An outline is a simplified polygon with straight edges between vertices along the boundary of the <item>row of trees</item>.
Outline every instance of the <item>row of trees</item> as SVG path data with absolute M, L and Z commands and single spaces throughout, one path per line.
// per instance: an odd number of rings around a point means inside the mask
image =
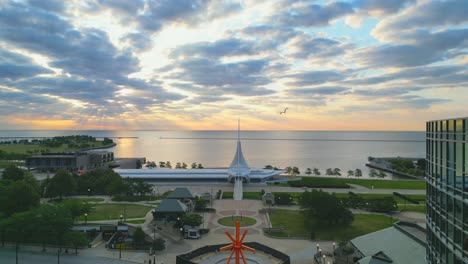
M 374 170 L 376 169 L 371 169 L 369 175 L 369 177 L 373 177 L 374 179 L 374 177 L 385 178 L 387 176 L 385 172 L 378 170 L 380 171 Z
M 165 161 L 167 162 L 161 161 L 159 163 L 159 167 L 162 168 L 172 168 L 172 165 L 170 161 Z M 188 165 L 184 162 L 177 162 L 175 166 L 175 169 L 187 169 L 188 167 Z M 156 168 L 158 167 L 155 161 L 148 161 L 145 166 L 145 167 L 150 168 Z M 204 168 L 202 164 L 200 163 L 195 163 L 195 162 L 191 164 L 191 169 L 202 169 Z
M 80 176 L 70 174 L 67 170 L 58 170 L 52 178 L 46 178 L 41 186 L 41 194 L 45 197 L 59 197 L 61 200 L 64 195 L 65 196 L 76 194 L 95 194 L 114 195 L 139 196 L 141 197 L 151 193 L 152 189 L 151 185 L 146 183 L 141 179 L 124 179 L 117 173 L 110 169 L 101 169 L 90 171 Z
M 325 175 L 330 176 L 342 176 L 341 171 L 341 169 L 337 168 L 331 169 L 333 168 L 327 168 L 325 174 Z M 360 169 L 357 169 L 353 170 L 348 170 L 347 172 L 347 176 L 350 177 L 362 177 L 362 170 Z M 321 174 L 320 170 L 317 168 L 312 168 L 314 169 L 308 168 L 307 168 L 305 172 L 305 174 L 309 175 L 320 176 Z
M 40 204 L 41 187 L 34 177 L 28 172 L 20 169 L 14 166 L 10 166 L 3 171 L 0 181 L 0 234 L 2 245 L 6 241 L 21 243 L 38 243 L 43 245 L 50 244 L 65 246 L 80 247 L 86 245 L 88 242 L 86 235 L 79 232 L 75 232 L 70 230 L 75 218 L 91 210 L 89 205 L 77 200 L 65 201 L 59 204 Z

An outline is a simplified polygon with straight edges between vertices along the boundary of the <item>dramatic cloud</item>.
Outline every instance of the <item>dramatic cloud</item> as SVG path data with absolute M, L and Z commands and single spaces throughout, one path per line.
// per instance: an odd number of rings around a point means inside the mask
M 14 80 L 27 77 L 31 77 L 39 74 L 52 73 L 52 71 L 43 67 L 34 64 L 34 62 L 29 58 L 21 54 L 15 53 L 0 49 L 0 78 L 6 78 L 4 79 Z
M 306 27 L 315 26 L 313 27 L 322 26 L 326 26 L 333 20 L 354 12 L 352 5 L 350 3 L 342 2 L 333 2 L 323 6 L 315 4 L 308 4 L 304 6 L 300 6 L 295 8 L 291 8 L 271 18 L 271 21 L 274 22 L 278 21 L 281 25 L 296 26 L 308 26 Z
M 287 78 L 291 78 L 296 81 L 288 82 L 288 85 L 293 86 L 306 86 L 324 84 L 324 83 L 340 81 L 345 79 L 347 77 L 342 73 L 331 71 L 312 71 L 308 72 L 301 73 L 284 76 Z
M 384 127 L 375 129 L 420 129 L 431 111 L 439 114 L 461 112 L 467 100 L 468 66 L 468 0 L 427 1 L 423 0 L 345 0 L 315 1 L 275 0 L 270 1 L 200 0 L 92 0 L 80 1 L 0 0 L 0 107 L 2 124 L 8 128 L 27 128 L 28 120 L 35 119 L 35 128 L 70 129 L 77 125 L 84 128 L 133 129 L 230 129 L 223 121 L 236 115 L 249 121 L 254 130 L 259 123 L 262 129 L 359 129 L 363 119 L 377 118 Z M 278 122 L 278 105 L 296 106 L 297 111 L 292 111 Z M 412 119 L 400 125 L 395 117 L 402 113 Z M 350 124 L 342 124 L 334 121 L 345 116 Z M 321 127 L 317 127 L 317 118 L 321 119 Z M 385 115 L 378 115 L 379 111 L 385 111 Z

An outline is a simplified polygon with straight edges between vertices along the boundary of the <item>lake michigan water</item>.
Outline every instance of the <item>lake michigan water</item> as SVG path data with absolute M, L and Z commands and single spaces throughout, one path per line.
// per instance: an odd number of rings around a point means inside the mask
M 362 169 L 365 176 L 369 170 L 365 165 L 368 156 L 381 157 L 418 157 L 423 158 L 425 154 L 425 131 L 241 131 L 243 153 L 250 167 L 261 168 L 268 164 L 283 168 L 287 166 L 298 166 L 303 173 L 308 168 L 318 167 L 324 175 L 326 168 L 340 168 L 344 176 L 347 170 Z M 63 130 L 57 131 L 24 130 L 20 131 L 0 131 L 0 137 L 45 137 L 71 135 L 90 135 L 96 137 L 115 137 L 116 147 L 109 149 L 114 152 L 116 157 L 145 157 L 150 161 L 170 161 L 174 166 L 176 162 L 184 162 L 189 165 L 193 162 L 201 163 L 206 167 L 228 167 L 234 156 L 236 145 L 237 131 L 120 131 L 98 130 Z M 117 137 L 138 137 L 136 138 L 119 138 Z

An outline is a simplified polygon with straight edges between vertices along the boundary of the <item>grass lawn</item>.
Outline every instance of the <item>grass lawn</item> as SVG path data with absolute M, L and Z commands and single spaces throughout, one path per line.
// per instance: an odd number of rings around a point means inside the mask
M 88 215 L 87 219 L 88 221 L 109 220 L 116 220 L 120 219 L 120 215 L 126 214 L 126 218 L 142 218 L 154 207 L 140 205 L 130 204 L 96 204 L 93 209 Z M 84 216 L 82 216 L 77 220 L 81 221 L 85 221 Z
M 39 154 L 41 150 L 47 150 L 51 152 L 55 152 L 74 151 L 78 149 L 74 148 L 69 148 L 65 145 L 60 146 L 55 148 L 51 147 L 42 146 L 33 144 L 0 144 L 0 150 L 2 150 L 8 152 L 26 154 L 28 150 L 33 152 L 37 151 Z M 105 146 L 102 141 L 95 141 L 97 142 L 90 143 L 91 147 L 101 147 Z
M 303 216 L 299 211 L 275 209 L 270 218 L 274 227 L 284 226 L 284 231 L 271 233 L 272 236 L 283 237 L 305 237 L 310 238 L 310 233 L 315 232 L 315 240 L 326 240 L 345 241 L 369 233 L 389 227 L 398 220 L 383 215 L 367 214 L 355 214 L 353 223 L 347 227 L 340 227 L 323 225 L 319 226 L 312 221 L 311 227 L 306 225 Z
M 239 221 L 241 227 L 250 226 L 256 224 L 256 220 L 253 218 L 249 217 L 245 217 L 245 216 L 241 218 L 240 216 L 234 216 L 234 218 L 230 217 L 224 217 L 219 219 L 218 222 L 220 224 L 225 226 L 234 227 L 236 221 Z
M 261 192 L 243 192 L 243 199 L 260 200 L 261 200 Z M 224 192 L 223 195 L 223 199 L 233 199 L 233 192 Z
M 95 203 L 104 201 L 104 199 L 102 198 L 65 198 L 61 201 L 58 199 L 50 200 L 50 202 L 60 202 L 70 200 L 77 200 L 82 202 Z
M 413 212 L 426 213 L 426 206 L 424 205 L 398 205 L 398 208 L 402 211 L 409 211 Z
M 320 187 L 324 188 L 331 187 L 339 188 L 347 183 L 353 184 L 360 185 L 367 188 L 382 189 L 414 189 L 423 190 L 427 187 L 425 181 L 413 180 L 386 180 L 364 179 L 360 179 L 341 177 L 342 178 L 332 177 L 316 177 L 302 176 L 302 180 L 297 182 L 290 182 L 290 185 L 293 186 L 300 184 L 309 185 L 313 187 Z
M 391 194 L 357 194 L 359 193 L 355 194 L 365 199 L 375 199 L 389 197 L 393 197 L 398 204 L 410 204 L 409 202 Z M 425 204 L 426 195 L 404 195 L 406 196 L 417 201 L 421 204 Z M 350 194 L 346 193 L 335 193 L 336 198 L 348 198 Z
M 125 222 L 127 223 L 138 224 L 142 224 L 147 220 L 142 219 L 140 220 L 129 220 Z

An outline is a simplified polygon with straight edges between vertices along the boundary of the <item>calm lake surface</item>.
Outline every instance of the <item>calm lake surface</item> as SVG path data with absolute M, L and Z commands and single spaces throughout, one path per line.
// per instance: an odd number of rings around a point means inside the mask
M 241 136 L 243 152 L 249 166 L 260 168 L 268 164 L 283 168 L 287 166 L 298 166 L 303 173 L 306 168 L 318 167 L 324 175 L 326 168 L 340 168 L 344 176 L 347 170 L 359 168 L 363 170 L 363 174 L 367 175 L 368 169 L 365 165 L 368 156 L 381 157 L 425 157 L 425 131 L 271 131 L 242 131 Z M 35 131 L 0 131 L 0 137 L 46 137 L 70 135 L 90 135 L 96 137 L 115 137 L 116 147 L 109 149 L 114 152 L 116 157 L 145 157 L 149 161 L 170 161 L 174 166 L 176 162 L 184 162 L 189 165 L 193 162 L 201 163 L 206 167 L 228 167 L 233 158 L 236 145 L 237 131 L 131 131 L 87 130 L 49 131 L 33 130 Z M 136 138 L 119 138 L 117 137 L 138 137 Z

